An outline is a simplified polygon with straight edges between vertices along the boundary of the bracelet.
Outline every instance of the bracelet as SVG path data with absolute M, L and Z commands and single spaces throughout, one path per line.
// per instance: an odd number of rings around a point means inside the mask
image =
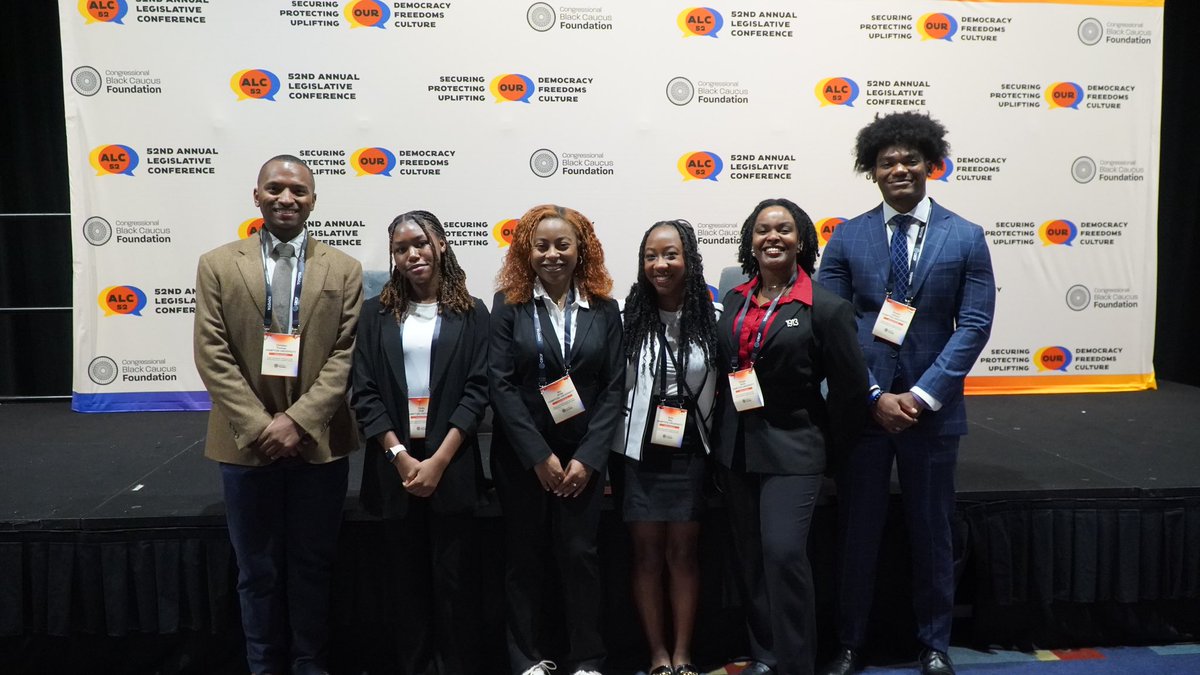
M 882 389 L 877 387 L 872 390 L 869 394 L 869 407 L 875 406 L 881 398 L 883 394 Z

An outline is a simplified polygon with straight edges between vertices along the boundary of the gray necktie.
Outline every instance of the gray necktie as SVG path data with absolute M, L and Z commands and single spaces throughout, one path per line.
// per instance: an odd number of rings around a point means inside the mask
M 281 333 L 290 333 L 291 325 L 292 291 L 293 291 L 292 276 L 295 259 L 295 249 L 290 243 L 279 243 L 274 250 L 276 259 L 272 281 L 272 332 Z

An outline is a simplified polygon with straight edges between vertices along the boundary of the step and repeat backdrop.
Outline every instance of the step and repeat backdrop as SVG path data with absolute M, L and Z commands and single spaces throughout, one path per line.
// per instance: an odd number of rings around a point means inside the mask
M 881 112 L 925 110 L 949 127 L 952 154 L 928 183 L 930 196 L 985 228 L 997 276 L 998 306 L 992 338 L 969 377 L 971 393 L 1119 391 L 1152 388 L 1163 0 L 1049 1 L 742 0 L 701 7 L 661 1 L 590 0 L 585 4 L 484 0 L 60 0 L 74 251 L 74 408 L 80 412 L 206 409 L 209 401 L 191 362 L 195 267 L 199 254 L 261 227 L 251 194 L 262 161 L 281 152 L 303 157 L 314 171 L 319 199 L 308 226 L 312 234 L 361 260 L 366 270 L 388 270 L 386 226 L 396 214 L 419 207 L 439 215 L 469 276 L 470 290 L 488 301 L 516 219 L 531 206 L 551 201 L 578 209 L 595 221 L 620 298 L 636 277 L 640 236 L 654 221 L 684 217 L 696 226 L 711 285 L 734 260 L 740 226 L 759 199 L 783 196 L 798 202 L 816 221 L 823 243 L 841 222 L 879 204 L 877 187 L 851 169 L 854 134 Z

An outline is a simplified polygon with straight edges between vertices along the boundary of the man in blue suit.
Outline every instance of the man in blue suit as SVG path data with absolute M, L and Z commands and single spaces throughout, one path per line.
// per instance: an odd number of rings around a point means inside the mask
M 963 395 L 964 379 L 989 338 L 995 303 L 995 282 L 983 230 L 927 197 L 926 178 L 949 152 L 945 127 L 925 114 L 906 112 L 879 117 L 857 134 L 855 167 L 878 185 L 884 203 L 838 226 L 823 253 L 818 282 L 854 304 L 859 337 L 870 372 L 869 404 L 873 423 L 843 462 L 838 477 L 840 580 L 838 592 L 838 631 L 841 649 L 823 673 L 843 675 L 861 670 L 880 541 L 888 507 L 892 461 L 896 461 L 912 552 L 914 612 L 923 649 L 918 662 L 926 675 L 954 674 L 948 655 L 954 593 L 951 523 L 955 499 L 954 475 L 959 439 L 967 431 Z

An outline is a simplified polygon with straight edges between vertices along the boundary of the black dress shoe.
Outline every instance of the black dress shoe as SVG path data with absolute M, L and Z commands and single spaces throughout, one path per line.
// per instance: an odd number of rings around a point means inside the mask
M 829 662 L 821 672 L 821 675 L 849 675 L 860 672 L 864 668 L 865 664 L 862 654 L 857 650 L 850 648 L 842 648 L 837 653 L 833 659 Z
M 947 654 L 937 650 L 925 650 L 920 656 L 920 663 L 922 675 L 955 675 L 955 671 Z

